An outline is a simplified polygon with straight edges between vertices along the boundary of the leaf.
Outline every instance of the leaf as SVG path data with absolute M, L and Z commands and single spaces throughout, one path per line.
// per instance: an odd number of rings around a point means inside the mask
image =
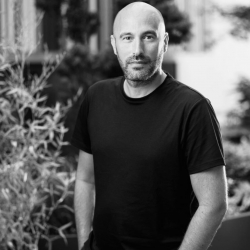
M 64 233 L 63 234 L 63 230 L 64 230 L 72 225 L 72 222 L 67 223 L 66 225 L 62 226 L 58 229 L 59 234 L 64 240 L 65 244 L 67 244 L 67 239 Z

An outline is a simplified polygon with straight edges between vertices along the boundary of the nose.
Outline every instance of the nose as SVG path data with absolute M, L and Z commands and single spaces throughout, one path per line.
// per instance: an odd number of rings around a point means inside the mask
M 133 54 L 135 57 L 140 56 L 142 54 L 143 54 L 144 51 L 143 44 L 141 40 L 142 39 L 135 39 L 134 41 L 134 45 Z

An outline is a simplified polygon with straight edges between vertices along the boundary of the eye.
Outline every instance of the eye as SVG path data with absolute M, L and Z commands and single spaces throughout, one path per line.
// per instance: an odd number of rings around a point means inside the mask
M 146 40 L 153 40 L 154 38 L 154 36 L 149 34 L 147 35 L 145 35 L 144 38 Z
M 131 41 L 132 39 L 132 37 L 130 36 L 126 36 L 122 37 L 122 40 L 127 41 Z

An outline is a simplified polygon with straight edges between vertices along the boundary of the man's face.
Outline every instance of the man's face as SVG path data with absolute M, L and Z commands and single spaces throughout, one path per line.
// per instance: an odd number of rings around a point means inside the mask
M 122 18 L 116 28 L 115 33 L 111 40 L 114 51 L 118 58 L 120 65 L 123 70 L 125 76 L 128 80 L 135 81 L 145 81 L 149 79 L 161 68 L 163 57 L 167 44 L 167 35 L 158 20 L 154 15 L 146 15 L 145 13 L 141 15 L 132 15 L 126 18 Z

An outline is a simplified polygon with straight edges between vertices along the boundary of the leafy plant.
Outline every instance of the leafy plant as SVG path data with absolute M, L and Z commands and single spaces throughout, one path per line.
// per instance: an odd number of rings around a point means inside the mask
M 230 32 L 233 37 L 240 39 L 247 39 L 249 38 L 250 30 L 250 5 L 246 6 L 242 5 L 238 5 L 233 8 L 229 10 L 225 10 L 221 8 L 217 7 L 216 8 L 222 16 L 228 19 L 232 24 L 232 28 Z
M 243 138 L 239 144 L 237 144 L 227 141 L 224 142 L 225 155 L 226 159 L 227 167 L 226 166 L 228 180 L 229 192 L 229 203 L 228 216 L 234 215 L 243 212 L 250 211 L 250 154 L 249 156 L 250 148 L 250 141 Z
M 250 153 L 249 155 L 250 149 L 250 144 L 249 140 L 243 138 L 239 144 L 232 143 L 228 141 L 224 141 L 225 154 L 227 165 L 227 176 L 236 180 L 242 180 L 249 181 L 250 183 Z
M 22 49 L 21 41 L 13 49 L 1 47 L 2 53 L 0 68 L 2 79 L 0 83 L 0 195 L 0 250 L 38 249 L 38 243 L 41 238 L 52 240 L 49 236 L 52 232 L 63 237 L 68 228 L 72 225 L 74 216 L 71 202 L 73 194 L 74 173 L 71 162 L 61 155 L 62 148 L 68 143 L 62 140 L 67 130 L 64 125 L 64 117 L 72 105 L 71 101 L 65 104 L 57 103 L 51 107 L 46 106 L 47 97 L 42 94 L 47 85 L 48 78 L 55 69 L 61 60 L 57 58 L 56 62 L 45 62 L 41 76 L 31 76 L 25 79 L 24 74 L 25 61 L 28 55 Z M 53 224 L 53 219 L 58 211 L 65 214 L 63 223 Z M 9 57 L 13 63 L 9 64 Z M 69 216 L 66 218 L 66 210 Z
M 244 181 L 234 180 L 230 178 L 228 179 L 229 191 L 230 189 L 229 204 L 227 213 L 227 217 L 245 212 L 249 212 L 250 210 L 250 183 L 246 181 Z

